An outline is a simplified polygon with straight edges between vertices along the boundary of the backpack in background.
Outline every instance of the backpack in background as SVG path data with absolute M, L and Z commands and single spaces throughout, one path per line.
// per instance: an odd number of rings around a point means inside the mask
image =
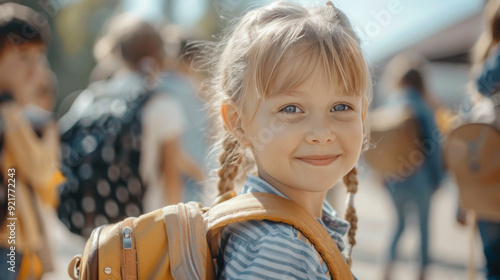
M 404 168 L 412 162 L 411 155 L 421 150 L 417 143 L 421 136 L 420 128 L 417 119 L 409 106 L 395 106 L 385 107 L 375 110 L 368 115 L 369 120 L 370 142 L 371 144 L 368 150 L 363 152 L 363 158 L 371 168 L 384 177 L 384 179 L 398 179 L 399 174 L 403 174 L 407 177 L 412 174 L 405 174 L 408 171 Z
M 469 123 L 458 127 L 451 132 L 444 146 L 444 159 L 448 168 L 451 170 L 455 177 L 457 183 L 460 196 L 460 205 L 466 209 L 474 210 L 479 218 L 483 220 L 500 221 L 500 131 L 492 125 L 479 123 Z
M 120 221 L 129 216 L 138 216 L 144 212 L 142 202 L 145 189 L 139 171 L 142 127 L 141 112 L 143 107 L 154 93 L 144 90 L 134 90 L 130 89 L 122 91 L 111 88 L 107 82 L 97 82 L 81 93 L 65 116 L 60 120 L 59 124 L 62 131 L 61 143 L 62 151 L 62 172 L 67 178 L 67 182 L 62 186 L 58 211 L 59 218 L 72 232 L 88 238 L 93 229 L 101 225 Z
M 273 194 L 263 193 L 251 193 L 232 198 L 209 209 L 203 208 L 197 203 L 193 202 L 168 206 L 136 218 L 129 218 L 117 224 L 96 228 L 87 242 L 84 254 L 75 256 L 67 268 L 71 279 L 140 279 L 208 279 L 215 279 L 214 259 L 217 255 L 221 231 L 227 224 L 251 220 L 268 220 L 292 225 L 311 241 L 328 266 L 332 278 L 336 280 L 353 279 L 352 273 L 337 246 L 323 226 L 310 214 L 294 202 Z

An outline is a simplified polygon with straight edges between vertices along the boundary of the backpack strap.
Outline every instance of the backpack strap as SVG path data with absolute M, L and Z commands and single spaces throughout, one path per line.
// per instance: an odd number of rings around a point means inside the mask
M 313 216 L 300 206 L 294 202 L 285 198 L 273 194 L 265 193 L 251 193 L 238 196 L 227 201 L 213 206 L 210 210 L 205 213 L 206 219 L 207 239 L 212 252 L 212 256 L 216 256 L 218 248 L 221 230 L 227 225 L 233 223 L 251 220 L 267 220 L 289 224 L 298 230 L 310 240 L 322 257 L 329 269 L 330 273 L 334 280 L 354 279 L 350 269 L 335 243 L 326 230 Z

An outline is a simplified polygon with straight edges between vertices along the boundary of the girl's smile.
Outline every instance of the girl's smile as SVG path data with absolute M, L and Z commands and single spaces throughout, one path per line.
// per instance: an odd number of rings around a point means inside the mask
M 296 157 L 296 159 L 297 159 L 311 165 L 318 166 L 326 166 L 334 162 L 340 155 L 314 155 L 310 156 L 304 156 Z

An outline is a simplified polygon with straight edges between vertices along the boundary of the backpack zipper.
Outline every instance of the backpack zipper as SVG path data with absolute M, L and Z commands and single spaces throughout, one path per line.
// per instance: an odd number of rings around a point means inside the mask
M 131 229 L 129 227 L 125 227 L 123 230 L 123 247 L 124 249 L 128 249 L 132 248 L 132 242 L 130 233 Z
M 135 238 L 134 225 L 133 226 L 134 218 L 128 218 L 122 222 L 121 228 L 122 246 L 121 256 L 122 264 L 122 279 L 127 280 L 137 279 L 138 275 L 137 260 L 137 253 L 136 244 L 134 238 Z

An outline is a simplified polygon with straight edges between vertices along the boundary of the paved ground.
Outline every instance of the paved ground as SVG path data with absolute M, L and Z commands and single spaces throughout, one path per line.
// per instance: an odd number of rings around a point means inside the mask
M 389 234 L 395 218 L 389 196 L 383 188 L 375 184 L 368 178 L 362 178 L 356 199 L 356 203 L 359 219 L 359 227 L 357 235 L 357 244 L 354 251 L 354 262 L 353 271 L 358 279 L 375 280 L 382 278 L 385 249 L 389 241 Z M 457 280 L 466 279 L 466 266 L 469 254 L 469 236 L 466 228 L 462 227 L 456 223 L 454 215 L 455 207 L 454 188 L 452 182 L 447 182 L 435 195 L 432 202 L 431 217 L 431 253 L 434 261 L 429 269 L 428 280 Z M 59 222 L 55 216 L 49 216 L 53 247 L 57 253 L 56 266 L 56 272 L 47 275 L 42 279 L 49 280 L 67 279 L 67 265 L 73 255 L 83 252 L 84 242 L 76 236 L 69 234 Z M 397 262 L 393 278 L 399 280 L 407 280 L 417 279 L 417 251 L 419 239 L 416 228 L 411 227 L 404 233 L 400 246 L 401 260 Z M 339 212 L 343 212 L 344 189 L 339 185 L 332 195 L 335 204 L 339 206 Z M 482 253 L 480 240 L 477 238 L 475 251 L 477 267 L 482 269 L 484 261 Z M 477 271 L 476 279 L 485 279 L 483 271 Z

